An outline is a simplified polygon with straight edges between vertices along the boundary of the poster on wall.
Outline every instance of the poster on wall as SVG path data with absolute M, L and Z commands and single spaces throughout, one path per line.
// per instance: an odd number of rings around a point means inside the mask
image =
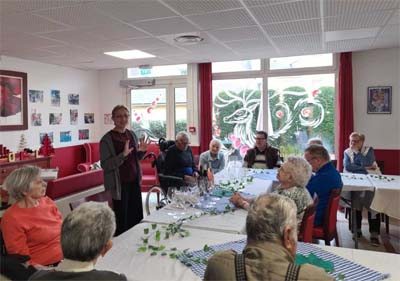
M 70 112 L 70 124 L 73 125 L 77 125 L 78 121 L 78 110 L 76 109 L 71 109 Z
M 104 114 L 104 124 L 107 125 L 113 125 L 112 114 L 108 113 L 106 114 Z
M 31 115 L 31 125 L 34 126 L 42 126 L 42 114 L 40 113 L 33 112 Z
M 94 113 L 85 113 L 84 116 L 84 123 L 87 124 L 93 124 L 94 122 Z
M 79 140 L 88 140 L 89 138 L 89 129 L 83 129 L 79 130 L 78 134 L 79 138 Z
M 3 70 L 0 70 L 0 131 L 25 130 L 28 128 L 27 98 L 27 73 Z
M 70 93 L 72 94 L 68 94 L 68 103 L 71 105 L 79 105 L 79 94 L 74 94 Z
M 60 142 L 71 142 L 72 138 L 71 133 L 71 131 L 63 131 L 61 132 L 60 133 Z
M 40 90 L 29 90 L 29 102 L 34 103 L 43 103 L 43 94 L 44 92 Z
M 49 116 L 49 124 L 52 125 L 57 125 L 61 124 L 62 120 L 62 113 L 50 113 Z
M 43 140 L 45 135 L 47 134 L 51 142 L 54 143 L 54 139 L 53 135 L 54 136 L 53 132 L 43 132 L 45 133 L 41 133 L 39 134 L 40 140 L 40 144 L 42 144 Z
M 60 91 L 58 90 L 51 90 L 51 104 L 52 106 L 56 106 L 59 107 L 60 105 Z
M 391 114 L 392 100 L 392 87 L 390 86 L 375 86 L 373 87 L 368 87 L 367 106 L 367 113 L 370 114 Z

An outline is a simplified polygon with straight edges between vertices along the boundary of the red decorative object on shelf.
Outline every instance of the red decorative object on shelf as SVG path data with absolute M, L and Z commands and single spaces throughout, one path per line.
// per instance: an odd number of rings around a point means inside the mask
M 51 141 L 48 135 L 46 134 L 43 139 L 42 145 L 39 150 L 39 154 L 44 156 L 48 156 L 54 154 L 54 149 L 51 143 Z

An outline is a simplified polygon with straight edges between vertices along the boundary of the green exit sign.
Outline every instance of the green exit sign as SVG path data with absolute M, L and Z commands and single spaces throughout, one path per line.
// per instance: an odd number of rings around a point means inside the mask
M 151 73 L 151 69 L 140 69 L 140 75 L 144 76 L 152 74 Z

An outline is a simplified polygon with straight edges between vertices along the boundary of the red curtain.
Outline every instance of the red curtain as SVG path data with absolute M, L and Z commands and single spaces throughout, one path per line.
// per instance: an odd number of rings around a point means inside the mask
M 349 135 L 353 132 L 354 128 L 353 105 L 353 95 L 352 72 L 352 55 L 351 51 L 346 53 L 340 53 L 339 78 L 339 86 L 337 98 L 337 117 L 337 127 L 336 140 L 337 146 L 336 153 L 337 163 L 338 163 L 337 167 L 340 172 L 343 168 L 343 154 L 344 150 L 348 147 L 349 143 Z
M 199 132 L 200 138 L 200 153 L 201 153 L 209 149 L 209 143 L 212 138 L 212 72 L 211 63 L 200 63 L 199 66 L 199 82 L 200 104 L 200 115 L 199 113 L 200 128 Z

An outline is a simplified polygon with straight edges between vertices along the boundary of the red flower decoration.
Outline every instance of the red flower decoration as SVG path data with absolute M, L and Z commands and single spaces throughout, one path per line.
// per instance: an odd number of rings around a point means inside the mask
M 277 118 L 281 119 L 284 115 L 284 112 L 282 110 L 278 110 L 275 114 Z
M 311 113 L 311 109 L 307 107 L 301 110 L 301 115 L 306 118 L 310 117 Z
M 312 96 L 315 97 L 320 94 L 320 90 L 316 90 L 312 91 Z
M 147 113 L 150 114 L 151 114 L 151 113 L 153 109 L 153 107 L 148 107 L 147 109 Z
M 249 148 L 247 145 L 244 145 L 240 147 L 240 153 L 242 157 L 246 154 Z

